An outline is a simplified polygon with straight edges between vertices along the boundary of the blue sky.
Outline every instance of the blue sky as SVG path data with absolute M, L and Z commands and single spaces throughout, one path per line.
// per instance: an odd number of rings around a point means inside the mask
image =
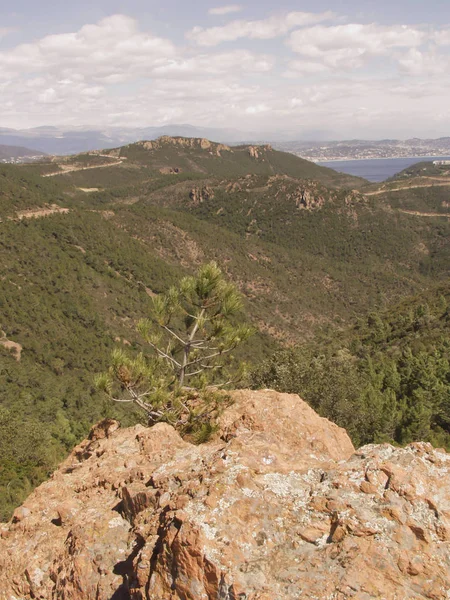
M 291 132 L 301 138 L 333 138 L 436 137 L 450 135 L 450 6 L 448 0 L 334 0 L 281 0 L 276 4 L 269 0 L 235 2 L 168 0 L 123 0 L 65 2 L 18 0 L 2 8 L 0 0 L 0 96 L 2 100 L 0 127 L 20 128 L 51 124 L 68 128 L 83 126 L 99 128 L 189 123 L 200 126 L 233 127 L 246 131 Z

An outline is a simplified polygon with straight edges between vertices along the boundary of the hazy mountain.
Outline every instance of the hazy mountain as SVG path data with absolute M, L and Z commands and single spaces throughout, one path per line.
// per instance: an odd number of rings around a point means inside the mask
M 238 143 L 246 141 L 264 141 L 273 139 L 274 135 L 251 132 L 243 132 L 233 129 L 207 128 L 197 127 L 186 124 L 176 124 L 159 127 L 127 128 L 115 127 L 97 130 L 78 128 L 71 130 L 62 129 L 55 127 L 40 127 L 29 129 L 19 130 L 0 128 L 0 144 L 21 145 L 29 145 L 48 154 L 64 155 L 104 148 L 111 148 L 145 139 L 155 139 L 163 135 L 205 138 L 210 139 L 223 143 Z M 279 139 L 284 137 L 281 134 Z
M 226 144 L 253 143 L 273 143 L 276 149 L 294 153 L 310 160 L 319 161 L 354 158 L 390 158 L 406 156 L 447 155 L 450 151 L 450 138 L 394 140 L 343 140 L 327 141 L 325 132 L 316 130 L 312 131 L 293 132 L 243 131 L 231 128 L 213 128 L 193 126 L 189 124 L 172 124 L 163 126 L 152 126 L 135 128 L 127 127 L 108 127 L 101 129 L 91 129 L 80 127 L 69 129 L 47 126 L 19 130 L 0 127 L 0 144 L 31 147 L 49 154 L 64 155 L 105 148 L 112 148 L 141 140 L 152 140 L 164 135 L 203 138 Z
M 9 162 L 23 161 L 27 161 L 28 159 L 41 157 L 46 155 L 43 152 L 20 146 L 16 146 L 0 145 L 0 161 Z

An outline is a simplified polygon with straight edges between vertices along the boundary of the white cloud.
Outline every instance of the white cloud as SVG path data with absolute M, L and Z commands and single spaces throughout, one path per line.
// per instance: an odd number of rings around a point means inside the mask
M 306 26 L 329 20 L 335 17 L 334 13 L 328 11 L 321 13 L 289 12 L 283 15 L 270 17 L 263 20 L 253 21 L 239 20 L 233 21 L 223 26 L 208 28 L 196 27 L 187 33 L 186 37 L 190 40 L 201 46 L 215 46 L 223 42 L 235 41 L 241 38 L 258 39 L 270 39 L 286 34 L 295 27 Z
M 288 44 L 293 51 L 328 66 L 337 68 L 352 69 L 361 67 L 370 57 L 388 54 L 395 48 L 408 48 L 420 46 L 426 39 L 425 33 L 415 28 L 407 26 L 382 26 L 374 24 L 361 24 L 354 23 L 327 27 L 320 25 L 306 29 L 301 29 L 291 33 Z
M 435 32 L 433 38 L 434 41 L 439 45 L 445 46 L 450 45 L 450 29 L 445 29 L 447 30 L 440 30 Z
M 289 61 L 287 68 L 283 73 L 283 76 L 287 78 L 296 78 L 304 76 L 315 75 L 322 74 L 329 71 L 331 67 L 328 65 L 323 64 L 319 62 L 316 62 L 305 59 L 306 60 L 299 60 Z
M 41 72 L 52 73 L 58 76 L 69 77 L 74 73 L 83 73 L 83 75 L 100 81 L 112 76 L 122 80 L 128 79 L 137 73 L 143 73 L 175 56 L 176 50 L 171 41 L 139 31 L 135 20 L 124 15 L 115 15 L 105 19 L 94 25 L 86 25 L 77 32 L 47 36 L 36 42 L 20 45 L 12 49 L 0 52 L 0 75 L 13 77 L 20 74 Z
M 415 48 L 411 48 L 407 53 L 398 59 L 398 62 L 401 70 L 406 74 L 414 76 L 424 76 L 428 77 L 438 75 L 444 75 L 449 72 L 450 64 L 450 57 L 448 56 L 438 54 L 434 51 L 429 51 L 423 52 Z
M 233 4 L 231 5 L 227 5 L 219 7 L 209 9 L 208 13 L 211 15 L 215 15 L 220 16 L 238 12 L 242 11 L 243 7 L 241 5 Z
M 258 93 L 257 88 L 241 83 L 247 74 L 267 74 L 274 66 L 274 57 L 241 49 L 220 53 L 210 52 L 188 53 L 184 48 L 178 48 L 169 40 L 140 31 L 135 20 L 123 15 L 117 15 L 103 20 L 94 25 L 86 25 L 76 32 L 47 36 L 33 43 L 23 44 L 8 50 L 0 51 L 0 93 L 2 97 L 2 124 L 8 122 L 16 126 L 76 121 L 93 125 L 117 123 L 140 125 L 180 119 L 214 120 L 218 115 L 242 113 Z
M 248 106 L 245 110 L 245 113 L 249 115 L 253 115 L 262 113 L 266 113 L 270 111 L 272 109 L 267 104 L 261 103 L 260 104 Z
M 287 130 L 293 132 L 332 130 L 330 135 L 350 137 L 399 135 L 403 129 L 413 135 L 420 135 L 420 125 L 429 136 L 434 129 L 441 136 L 450 126 L 450 118 L 446 111 L 450 81 L 449 30 L 430 27 L 366 24 L 343 24 L 330 13 L 293 12 L 256 21 L 236 20 L 225 26 L 188 32 L 195 45 L 179 45 L 164 33 L 143 31 L 136 20 L 124 15 L 116 15 L 69 33 L 49 35 L 32 42 L 0 50 L 0 92 L 2 106 L 0 126 L 21 127 L 41 125 L 135 126 L 154 125 L 178 121 L 207 126 L 237 127 L 245 131 Z M 252 51 L 253 39 L 272 39 L 278 36 L 289 37 L 271 42 L 270 47 L 276 55 Z M 215 45 L 226 40 L 235 42 L 232 48 L 218 50 Z
M 274 65 L 274 59 L 269 55 L 254 54 L 246 50 L 236 50 L 231 52 L 209 55 L 211 54 L 202 54 L 192 57 L 187 58 L 181 57 L 175 58 L 160 66 L 154 68 L 152 72 L 152 76 L 178 77 L 182 76 L 187 77 L 199 77 L 203 78 L 207 75 L 230 74 L 247 73 L 261 73 L 270 71 Z

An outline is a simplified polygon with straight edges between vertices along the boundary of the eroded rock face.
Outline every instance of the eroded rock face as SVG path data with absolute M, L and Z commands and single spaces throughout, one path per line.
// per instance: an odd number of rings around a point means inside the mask
M 203 138 L 188 138 L 176 136 L 162 136 L 153 141 L 142 141 L 137 143 L 141 145 L 148 150 L 158 150 L 168 145 L 205 150 L 209 150 L 211 154 L 216 154 L 217 156 L 221 156 L 221 152 L 232 152 L 231 148 L 223 144 L 215 143 Z
M 162 423 L 150 429 L 139 426 L 122 431 L 113 420 L 101 423 L 47 482 L 38 488 L 16 512 L 11 523 L 2 526 L 0 554 L 0 599 L 12 600 L 33 598 L 67 600 L 147 599 L 152 600 L 263 600 L 377 598 L 402 600 L 450 598 L 450 455 L 424 444 L 414 444 L 402 450 L 388 445 L 364 447 L 355 453 L 346 432 L 316 414 L 299 397 L 266 390 L 233 392 L 235 403 L 222 415 L 216 439 L 198 447 L 183 441 L 171 427 Z
M 206 186 L 201 187 L 195 187 L 191 189 L 189 196 L 191 200 L 191 206 L 197 206 L 202 203 L 211 199 L 214 199 L 215 196 L 213 188 Z
M 273 151 L 272 147 L 268 144 L 260 146 L 249 146 L 248 151 L 251 158 L 258 159 L 262 158 L 265 152 L 268 151 Z

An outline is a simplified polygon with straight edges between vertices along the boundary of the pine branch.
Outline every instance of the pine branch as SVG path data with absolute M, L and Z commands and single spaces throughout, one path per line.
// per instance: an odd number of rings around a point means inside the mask
M 174 332 L 168 326 L 164 325 L 163 328 L 164 329 L 171 335 L 175 337 L 183 346 L 185 346 L 187 342 L 185 341 Z
M 148 342 L 151 347 L 157 352 L 159 356 L 168 360 L 177 367 L 181 368 L 182 365 L 172 357 L 159 348 L 154 344 L 152 342 Z

